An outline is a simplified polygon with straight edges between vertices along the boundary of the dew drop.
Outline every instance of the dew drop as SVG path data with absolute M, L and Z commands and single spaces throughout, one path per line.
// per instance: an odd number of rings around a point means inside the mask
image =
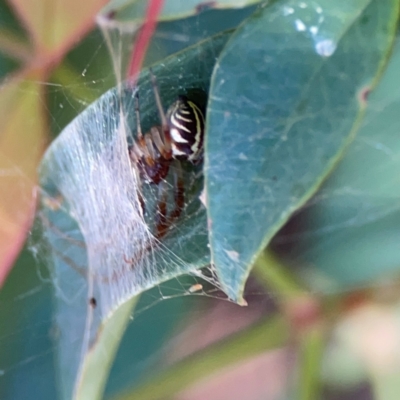
M 316 43 L 315 48 L 318 54 L 324 57 L 328 57 L 332 55 L 335 52 L 336 48 L 336 44 L 330 39 L 326 39 L 320 41 Z
M 283 15 L 286 16 L 290 15 L 294 13 L 294 9 L 292 7 L 284 6 L 283 9 Z
M 297 31 L 304 31 L 306 30 L 306 26 L 305 25 L 301 20 L 298 19 L 296 20 L 295 21 Z

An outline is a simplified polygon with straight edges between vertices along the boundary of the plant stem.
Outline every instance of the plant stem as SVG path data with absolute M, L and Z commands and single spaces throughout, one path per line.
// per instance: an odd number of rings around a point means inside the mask
M 283 302 L 305 294 L 306 290 L 299 285 L 286 269 L 278 259 L 271 251 L 266 250 L 260 254 L 254 265 L 253 270 L 260 282 L 264 284 L 268 290 L 270 290 L 277 295 L 279 301 Z
M 116 397 L 115 400 L 132 400 L 137 399 L 144 400 L 149 399 L 154 400 L 167 398 L 179 392 L 193 383 L 218 371 L 222 368 L 259 354 L 264 351 L 277 348 L 285 345 L 289 335 L 289 329 L 287 324 L 283 318 L 279 317 L 274 317 L 255 325 L 194 355 L 187 358 L 157 375 L 150 381 L 137 388 L 131 392 Z
M 321 373 L 321 362 L 325 341 L 324 329 L 322 324 L 317 323 L 312 326 L 308 327 L 306 331 L 302 333 L 299 348 L 299 363 L 298 368 L 299 374 L 299 378 L 297 386 L 298 398 L 300 400 L 315 400 L 320 398 L 320 389 L 321 383 L 320 379 Z

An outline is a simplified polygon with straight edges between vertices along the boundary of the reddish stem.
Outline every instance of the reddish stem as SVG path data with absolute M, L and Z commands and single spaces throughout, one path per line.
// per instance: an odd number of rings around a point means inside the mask
M 160 13 L 164 4 L 164 0 L 149 0 L 149 1 L 144 22 L 139 32 L 137 40 L 132 53 L 127 75 L 128 81 L 129 79 L 134 87 L 139 74 L 143 60 L 145 55 L 151 38 L 153 34 L 157 24 L 157 20 Z

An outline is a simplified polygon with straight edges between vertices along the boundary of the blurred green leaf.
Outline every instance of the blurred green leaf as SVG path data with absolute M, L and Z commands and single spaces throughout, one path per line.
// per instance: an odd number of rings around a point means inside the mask
M 36 167 L 43 151 L 46 128 L 45 119 L 41 109 L 41 104 L 43 93 L 43 89 L 37 80 L 41 76 L 26 73 L 16 76 L 0 87 L 0 193 L 0 286 L 2 286 L 16 258 L 22 247 L 34 216 L 36 199 L 35 190 L 37 179 Z
M 50 296 L 52 288 L 50 284 L 46 284 L 46 280 L 49 278 L 47 270 L 43 268 L 39 277 L 38 267 L 30 251 L 26 250 L 21 252 L 5 284 L 0 291 L 0 396 L 1 400 L 24 400 L 28 397 L 45 400 L 56 399 L 56 390 L 54 366 L 54 354 L 51 339 L 52 325 Z
M 83 2 L 78 0 L 58 0 L 55 8 L 53 0 L 40 0 L 33 2 L 22 0 L 9 0 L 10 3 L 29 34 L 30 39 L 34 46 L 36 54 L 41 57 L 42 63 L 44 57 L 48 56 L 53 57 L 57 55 L 58 59 L 81 35 L 89 30 L 94 24 L 94 16 L 104 4 L 106 0 L 87 0 Z
M 378 0 L 336 1 L 322 0 L 317 3 L 313 1 L 277 1 L 256 12 L 234 33 L 220 57 L 213 74 L 207 117 L 207 132 L 205 166 L 206 189 L 211 230 L 210 241 L 213 261 L 224 289 L 233 300 L 240 301 L 247 276 L 257 255 L 292 214 L 315 192 L 322 181 L 332 169 L 355 134 L 364 108 L 362 93 L 372 87 L 385 63 L 393 41 L 398 11 L 398 0 Z
M 20 62 L 26 62 L 30 60 L 31 54 L 31 50 L 25 40 L 10 30 L 6 29 L 0 25 L 0 54 L 1 58 L 6 57 L 11 60 L 13 60 L 16 66 Z M 5 75 L 6 71 L 3 71 L 4 67 L 3 61 L 0 68 L 0 76 Z
M 322 369 L 324 382 L 330 386 L 343 389 L 358 386 L 363 382 L 368 382 L 373 393 L 372 398 L 379 400 L 390 400 L 395 399 L 399 392 L 400 387 L 398 378 L 400 371 L 399 358 L 400 312 L 398 296 L 390 301 L 367 301 L 342 314 L 330 331 L 331 340 L 326 352 Z M 390 285 L 380 288 L 386 291 L 391 290 Z
M 18 20 L 10 6 L 9 2 L 6 0 L 0 0 L 0 27 L 6 31 L 10 32 L 14 35 L 20 37 L 24 37 L 26 40 L 26 34 L 22 26 L 20 21 Z

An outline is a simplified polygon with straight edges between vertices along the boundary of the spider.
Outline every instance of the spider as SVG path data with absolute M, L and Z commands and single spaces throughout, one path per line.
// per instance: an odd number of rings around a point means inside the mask
M 150 70 L 150 76 L 161 125 L 151 127 L 148 133 L 143 134 L 140 123 L 139 92 L 135 93 L 135 106 L 137 137 L 133 144 L 128 147 L 129 156 L 135 170 L 139 172 L 139 177 L 146 182 L 159 187 L 159 196 L 157 204 L 156 223 L 155 229 L 157 240 L 165 235 L 173 222 L 180 216 L 184 206 L 184 185 L 180 161 L 188 161 L 194 164 L 199 163 L 202 159 L 205 118 L 200 106 L 183 95 L 178 96 L 177 100 L 173 103 L 165 114 L 162 104 L 155 76 Z M 169 216 L 167 209 L 167 195 L 165 181 L 171 166 L 176 159 L 177 164 L 174 170 L 174 208 Z M 139 198 L 144 212 L 144 202 L 139 191 Z

